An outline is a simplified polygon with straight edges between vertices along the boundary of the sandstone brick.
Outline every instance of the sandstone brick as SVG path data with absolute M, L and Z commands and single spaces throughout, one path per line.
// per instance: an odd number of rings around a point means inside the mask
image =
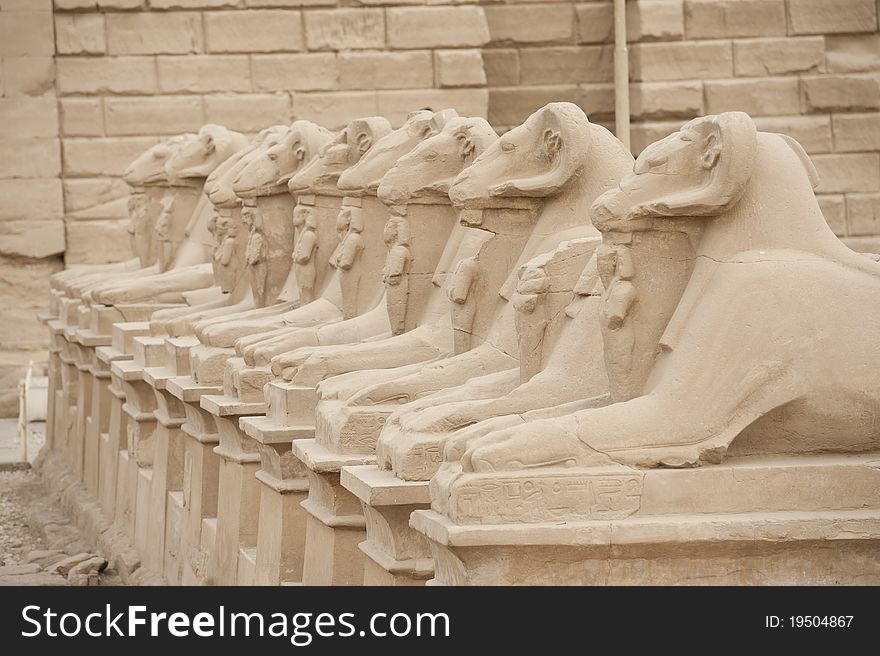
M 790 34 L 820 34 L 852 32 L 872 32 L 877 30 L 877 11 L 875 0 L 835 0 L 831 2 L 824 0 L 789 0 L 788 5 Z
M 0 11 L 37 11 L 52 12 L 52 0 L 0 0 Z
M 97 9 L 97 0 L 54 0 L 54 7 L 59 10 L 92 10 Z
M 372 91 L 347 91 L 343 92 L 313 93 L 296 93 L 293 100 L 295 117 L 318 122 L 329 129 L 339 129 L 345 126 L 352 119 L 365 116 L 372 116 L 378 114 L 376 92 Z
M 146 0 L 97 0 L 98 7 L 101 9 L 116 9 L 125 10 L 140 9 L 145 7 Z
M 30 56 L 53 55 L 55 49 L 52 14 L 44 11 L 20 11 L 16 12 L 0 12 L 0 56 Z
M 127 259 L 131 257 L 130 243 L 127 231 L 127 220 L 100 220 L 67 222 L 67 248 L 65 254 L 65 261 L 68 266 L 75 264 L 96 264 Z
M 753 116 L 795 114 L 799 112 L 799 95 L 797 78 L 760 78 L 708 81 L 705 84 L 706 112 L 711 114 L 735 110 L 747 112 Z
M 390 8 L 386 10 L 386 18 L 388 46 L 395 49 L 474 47 L 483 45 L 489 41 L 489 26 L 487 22 L 488 8 L 484 14 L 483 8 L 474 6 L 450 6 L 446 7 L 420 7 Z
M 103 136 L 104 132 L 103 123 L 103 107 L 101 98 L 65 98 L 60 100 L 60 111 L 61 133 L 66 136 Z
M 813 161 L 819 174 L 820 182 L 816 189 L 816 193 L 873 192 L 880 191 L 880 153 L 860 154 L 823 154 L 812 156 Z
M 563 4 L 548 4 L 542 5 L 489 6 L 485 9 L 492 43 L 503 43 L 530 44 L 537 43 L 569 43 L 574 39 L 573 28 L 575 21 L 572 15 L 571 5 Z
M 847 234 L 846 221 L 846 208 L 844 196 L 839 194 L 835 195 L 827 195 L 821 194 L 816 196 L 818 203 L 827 223 L 836 236 L 844 236 Z
M 146 13 L 107 13 L 106 20 L 108 53 L 118 55 L 157 54 L 181 54 L 202 52 L 203 48 L 202 23 L 200 14 L 195 12 L 174 12 L 164 13 L 156 12 Z
M 677 131 L 682 126 L 683 121 L 679 120 L 677 121 L 652 122 L 635 123 L 631 124 L 630 135 L 631 150 L 636 156 L 649 145 Z
M 274 94 L 226 95 L 209 95 L 204 97 L 206 121 L 223 125 L 231 129 L 247 132 L 256 132 L 270 125 L 289 123 L 292 119 L 290 98 L 288 94 L 278 93 Z
M 455 50 L 435 50 L 435 62 L 437 82 L 440 87 L 458 87 L 481 86 L 486 85 L 486 74 L 481 53 L 479 49 L 459 49 Z
M 631 81 L 655 81 L 704 78 L 721 78 L 733 76 L 732 44 L 728 41 L 706 41 L 704 42 L 672 43 L 673 42 L 637 44 L 630 47 Z
M 201 97 L 196 96 L 158 96 L 145 98 L 105 98 L 104 103 L 105 129 L 108 136 L 135 136 L 145 134 L 174 134 L 197 131 L 205 122 Z
M 880 194 L 876 193 L 868 194 L 847 194 L 846 199 L 848 234 L 854 236 L 880 235 Z
M 3 95 L 8 96 L 26 95 L 33 96 L 41 95 L 54 90 L 55 72 L 55 65 L 52 57 L 29 57 L 4 57 L 2 61 L 2 81 Z
M 703 113 L 703 86 L 701 81 L 685 81 L 681 82 L 642 83 L 630 85 L 630 112 L 632 117 L 642 119 L 668 119 L 677 117 L 690 118 Z
M 65 58 L 57 58 L 56 65 L 57 89 L 60 94 L 96 94 L 100 93 L 123 94 L 151 94 L 157 91 L 156 67 L 153 58 L 143 57 Z
M 97 13 L 87 13 L 85 14 L 59 14 L 55 16 L 55 34 L 56 50 L 58 54 L 102 54 L 106 52 L 105 27 L 104 15 Z
M 542 87 L 517 87 L 495 88 L 489 90 L 489 115 L 488 119 L 491 124 L 500 128 L 509 128 L 519 125 L 532 113 L 549 102 L 562 101 L 571 102 L 580 106 L 585 105 L 585 94 L 583 89 L 575 85 L 553 85 Z
M 385 24 L 384 11 L 380 9 L 333 9 L 307 12 L 304 16 L 306 40 L 306 44 L 309 50 L 339 50 L 382 49 L 385 44 Z
M 299 51 L 304 49 L 303 31 L 300 11 L 270 10 L 240 10 L 223 12 L 206 12 L 204 16 L 207 48 L 208 52 L 233 53 Z
M 338 54 L 339 76 L 339 88 L 349 90 L 363 90 L 409 88 L 423 88 L 432 86 L 434 78 L 433 60 L 431 50 L 413 50 L 396 52 L 344 52 Z
M 0 255 L 33 258 L 37 259 L 44 258 L 63 253 L 65 249 L 65 232 L 63 220 L 59 219 L 45 220 L 0 221 Z M 4 304 L 9 301 L 4 292 Z
M 790 136 L 798 141 L 808 153 L 826 153 L 832 151 L 831 120 L 828 115 L 814 115 L 807 116 L 755 117 L 755 122 L 758 129 L 762 131 L 780 133 Z
M 239 0 L 150 0 L 150 9 L 219 9 L 234 8 L 240 6 Z M 279 1 L 275 4 L 281 4 Z
M 63 170 L 65 176 L 93 177 L 108 176 L 119 176 L 132 161 L 145 150 L 158 142 L 156 137 L 118 137 L 114 138 L 66 138 L 62 140 Z
M 394 90 L 378 91 L 376 94 L 378 114 L 388 119 L 395 128 L 402 125 L 409 113 L 415 110 L 425 108 L 437 111 L 447 108 L 455 108 L 461 116 L 480 117 L 487 117 L 488 93 L 485 89 L 424 89 L 422 90 Z
M 826 65 L 828 73 L 856 72 L 880 70 L 880 34 L 862 35 L 825 36 L 826 56 Z
M 575 10 L 578 28 L 577 39 L 579 43 L 607 43 L 613 41 L 613 4 L 608 2 L 575 5 Z
M 63 181 L 63 188 L 64 208 L 68 215 L 110 202 L 122 198 L 127 198 L 131 188 L 120 178 L 71 178 Z
M 837 114 L 833 116 L 832 123 L 834 138 L 834 150 L 841 152 L 871 151 L 880 150 L 880 112 L 865 114 Z
M 26 138 L 4 138 L 0 152 L 0 178 L 30 178 L 59 176 L 61 168 L 59 140 L 55 138 Z
M 22 219 L 54 219 L 63 217 L 63 206 L 61 180 L 57 178 L 36 178 L 32 179 L 20 179 L 0 180 L 0 221 Z
M 808 112 L 838 111 L 845 112 L 854 112 L 875 109 L 880 109 L 880 75 L 838 75 L 819 77 L 803 77 L 801 83 L 803 102 L 803 111 Z
M 0 257 L 0 277 L 4 282 L 5 307 L 0 316 L 0 349 L 45 349 L 47 338 L 45 326 L 40 325 L 36 312 L 47 304 L 50 276 L 64 267 L 61 258 L 48 258 L 36 260 L 25 260 Z M 25 351 L 21 353 L 4 353 L 0 365 L 0 382 L 6 381 L 6 375 L 10 375 L 16 383 L 22 373 L 13 364 L 20 361 L 22 365 L 27 365 L 29 358 L 37 361 L 46 355 Z
M 626 3 L 627 40 L 644 42 L 651 41 L 680 39 L 684 37 L 684 21 L 683 0 L 637 0 Z
M 333 6 L 337 5 L 337 0 L 242 0 L 246 7 L 261 8 L 286 7 L 284 8 L 307 7 Z M 359 0 L 358 4 L 365 5 L 377 4 L 382 5 L 391 5 L 400 3 L 395 0 Z M 411 4 L 410 0 L 402 0 L 404 4 Z
M 250 63 L 247 56 L 239 55 L 185 55 L 183 56 L 161 56 L 157 58 L 159 91 L 164 93 L 251 92 Z
M 338 88 L 339 80 L 339 67 L 334 53 L 309 53 L 307 54 L 279 55 L 253 55 L 251 59 L 254 90 L 260 92 L 269 92 L 290 90 L 299 91 L 332 90 Z
M 786 37 L 788 38 L 755 39 L 739 40 L 734 42 L 734 67 L 736 76 L 744 76 L 780 75 L 807 72 L 823 72 L 825 56 L 825 46 L 823 37 Z
M 785 5 L 783 0 L 685 0 L 684 7 L 685 27 L 687 39 L 786 35 Z
M 519 84 L 520 76 L 519 51 L 512 48 L 506 49 L 484 49 L 482 52 L 487 79 L 487 85 L 492 86 L 514 86 Z
M 562 46 L 560 47 L 532 47 L 520 49 L 520 83 L 524 85 L 555 84 L 590 82 L 605 82 L 613 79 L 613 48 L 609 46 Z
M 58 133 L 58 116 L 56 100 L 51 96 L 37 97 L 20 96 L 0 99 L 0 138 L 15 138 L 24 135 L 32 137 L 55 137 Z

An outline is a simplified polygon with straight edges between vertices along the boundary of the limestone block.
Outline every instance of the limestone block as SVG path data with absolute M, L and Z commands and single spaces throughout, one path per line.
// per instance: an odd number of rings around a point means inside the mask
M 0 11 L 39 11 L 52 12 L 52 0 L 0 0 Z
M 81 9 L 93 10 L 97 8 L 97 0 L 54 0 L 54 7 L 58 10 L 83 10 Z
M 880 34 L 861 35 L 829 36 L 825 37 L 827 71 L 831 73 L 872 71 L 880 69 Z
M 801 81 L 803 108 L 804 112 L 833 111 L 854 112 L 875 109 L 880 109 L 880 74 L 873 75 L 839 75 L 831 76 L 803 77 Z
M 337 57 L 339 74 L 339 89 L 356 90 L 423 88 L 433 86 L 434 68 L 431 50 L 413 50 L 397 52 L 340 52 Z M 352 117 L 366 114 L 355 112 Z
M 520 124 L 532 113 L 549 102 L 560 101 L 571 102 L 579 106 L 591 115 L 614 112 L 613 85 L 593 85 L 588 93 L 585 88 L 573 85 L 550 85 L 543 87 L 511 87 L 490 89 L 490 108 L 489 121 L 495 126 L 515 126 Z
M 808 153 L 824 153 L 831 152 L 832 146 L 831 119 L 826 115 L 803 116 L 755 117 L 755 123 L 759 130 L 786 134 L 796 139 Z
M 247 56 L 203 55 L 185 55 L 183 56 L 161 56 L 157 57 L 159 91 L 164 93 L 251 92 L 250 64 Z
M 97 0 L 98 8 L 103 9 L 120 9 L 122 10 L 137 9 L 143 8 L 145 4 L 145 0 Z
M 339 9 L 310 11 L 304 14 L 304 23 L 307 49 L 312 50 L 339 50 L 382 49 L 385 45 L 385 22 L 383 9 Z
M 460 49 L 456 50 L 435 50 L 435 65 L 438 85 L 442 87 L 458 87 L 481 86 L 486 85 L 486 76 L 480 51 L 476 49 Z
M 846 195 L 846 200 L 848 235 L 857 236 L 876 235 L 880 234 L 880 193 L 864 194 L 855 194 Z
M 785 0 L 685 0 L 684 6 L 685 26 L 688 39 L 760 36 L 784 36 L 786 33 Z
M 132 161 L 145 150 L 158 142 L 158 138 L 148 137 L 117 137 L 113 138 L 65 138 L 62 143 L 63 159 L 63 171 L 66 176 L 97 177 L 95 176 L 119 176 Z
M 32 258 L 43 258 L 63 253 L 65 248 L 64 221 L 57 220 L 40 220 L 4 221 L 0 222 L 0 254 Z
M 572 14 L 572 5 L 554 3 L 537 5 L 487 6 L 485 11 L 492 43 L 514 43 L 518 44 L 539 43 L 569 43 L 573 39 L 575 20 Z
M 50 56 L 54 54 L 55 45 L 54 40 L 52 14 L 44 11 L 5 11 L 0 14 L 0 56 Z
M 13 98 L 0 98 L 0 138 L 18 138 L 24 135 L 35 138 L 44 137 L 57 137 L 58 120 L 57 103 L 53 97 L 29 97 L 21 96 Z
M 420 7 L 390 8 L 386 10 L 388 46 L 393 49 L 399 49 L 444 47 L 448 48 L 482 46 L 490 40 L 490 32 L 487 22 L 488 9 L 472 6 L 451 6 L 449 7 Z
M 520 75 L 519 50 L 511 48 L 503 49 L 483 49 L 483 59 L 488 85 L 492 87 L 519 85 Z
M 705 85 L 706 111 L 713 113 L 728 111 L 743 111 L 755 116 L 786 114 L 798 114 L 800 104 L 797 77 L 763 78 L 707 81 Z
M 205 123 L 202 99 L 197 96 L 156 96 L 145 98 L 105 98 L 104 106 L 105 131 L 108 136 L 135 136 L 145 134 L 160 134 L 169 135 L 197 131 Z
M 65 261 L 68 266 L 72 264 L 98 264 L 108 262 L 123 261 L 132 257 L 129 236 L 127 232 L 127 220 L 105 220 L 91 221 L 77 220 L 67 222 L 67 249 L 65 253 Z
M 234 8 L 241 5 L 240 0 L 150 0 L 150 9 L 215 9 Z M 284 3 L 283 2 L 267 2 L 261 3 L 265 6 L 279 6 Z
M 835 114 L 832 119 L 832 124 L 834 136 L 834 151 L 851 152 L 880 150 L 880 112 L 864 114 Z
M 279 10 L 241 10 L 224 12 L 208 12 L 204 14 L 207 52 L 232 53 L 299 51 L 304 49 L 302 22 L 300 12 Z
M 425 89 L 423 90 L 393 90 L 377 91 L 376 96 L 378 113 L 389 120 L 394 128 L 402 125 L 414 107 L 424 107 L 437 110 L 454 106 L 461 116 L 478 117 L 486 117 L 488 102 L 488 91 L 484 89 Z
M 627 40 L 639 42 L 682 39 L 684 35 L 684 19 L 683 0 L 636 0 L 626 3 Z
M 844 196 L 840 194 L 831 195 L 817 194 L 817 200 L 828 225 L 836 235 L 843 236 L 847 234 L 846 219 L 846 208 Z
M 297 91 L 322 91 L 338 89 L 339 83 L 339 67 L 335 53 L 306 53 L 289 55 L 252 55 L 251 60 L 254 90 L 258 92 L 270 92 L 290 90 Z
M 822 154 L 813 156 L 812 160 L 819 174 L 819 184 L 816 189 L 817 193 L 866 192 L 874 192 L 880 190 L 880 153 L 860 153 L 858 154 Z
M 33 218 L 34 219 L 46 219 L 61 218 L 63 214 L 63 204 L 61 180 L 56 178 L 0 180 L 0 220 Z
M 521 48 L 519 52 L 520 70 L 520 85 L 531 85 L 608 82 L 613 79 L 613 49 L 609 46 L 563 46 L 565 47 Z
M 57 91 L 61 94 L 154 94 L 157 90 L 157 80 L 155 60 L 151 57 L 112 57 L 92 58 L 64 57 L 56 60 L 57 76 Z
M 789 25 L 792 34 L 821 34 L 849 32 L 874 32 L 877 28 L 877 12 L 875 0 L 836 0 L 830 3 L 824 0 L 788 0 Z
M 56 50 L 58 54 L 104 54 L 107 47 L 105 36 L 105 20 L 103 15 L 98 13 L 87 13 L 85 14 L 59 14 L 55 16 L 55 30 Z
M 613 5 L 610 1 L 600 3 L 577 4 L 575 10 L 578 29 L 577 34 L 577 43 L 604 43 L 611 42 L 613 37 Z M 630 19 L 628 10 L 627 23 Z
M 823 37 L 789 37 L 783 38 L 738 40 L 734 42 L 734 67 L 736 76 L 752 76 L 775 75 L 809 72 L 823 72 L 825 59 L 825 46 Z
M 36 313 L 45 306 L 49 287 L 49 277 L 63 268 L 63 264 L 60 258 L 50 258 L 34 260 L 13 259 L 0 255 L 0 280 L 7 284 L 4 294 L 5 309 L 0 315 L 0 343 L 4 349 L 26 348 L 43 348 L 46 344 L 45 330 L 41 328 Z
M 733 73 L 732 44 L 728 41 L 707 41 L 705 42 L 671 43 L 657 43 L 635 44 L 630 47 L 631 81 L 654 81 L 684 79 L 715 78 L 731 77 Z
M 660 122 L 650 121 L 641 123 L 634 123 L 631 127 L 630 138 L 631 136 L 631 149 L 634 154 L 639 154 L 647 146 L 669 135 L 678 130 L 681 125 L 681 121 L 670 121 Z
M 2 83 L 3 95 L 8 96 L 26 95 L 31 96 L 37 96 L 42 95 L 53 90 L 55 78 L 55 69 L 54 60 L 50 57 L 27 57 L 2 57 Z
M 59 103 L 60 107 L 60 117 L 61 131 L 64 136 L 104 136 L 104 117 L 103 102 L 101 98 L 62 98 Z
M 12 138 L 3 140 L 3 148 L 0 152 L 0 178 L 28 178 L 59 176 L 61 167 L 59 140 L 47 138 Z
M 372 91 L 348 91 L 344 92 L 314 93 L 297 93 L 294 98 L 294 114 L 299 118 L 315 121 L 330 129 L 338 129 L 345 126 L 348 122 L 359 116 L 370 116 L 378 114 L 376 93 Z
M 290 96 L 286 94 L 251 94 L 247 95 L 209 95 L 204 97 L 205 115 L 205 121 L 226 126 L 232 129 L 247 132 L 256 132 L 268 125 L 289 122 L 291 118 Z
M 688 118 L 703 113 L 703 85 L 701 81 L 683 81 L 678 82 L 638 83 L 630 85 L 630 112 L 632 116 L 645 119 L 666 119 L 676 117 Z
M 73 213 L 90 208 L 119 199 L 127 199 L 131 189 L 121 178 L 70 178 L 63 181 L 63 193 L 65 210 L 69 213 Z
M 194 12 L 150 13 L 141 12 L 132 14 L 120 13 L 111 13 L 106 15 L 107 43 L 108 54 L 117 55 L 183 54 L 201 52 L 203 48 L 202 23 L 201 14 Z

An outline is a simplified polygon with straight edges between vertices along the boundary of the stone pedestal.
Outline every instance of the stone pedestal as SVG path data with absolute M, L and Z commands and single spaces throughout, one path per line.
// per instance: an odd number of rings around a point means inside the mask
M 746 457 L 692 469 L 549 469 L 499 474 L 457 473 L 458 465 L 445 466 L 431 482 L 432 510 L 418 510 L 412 514 L 411 525 L 429 539 L 435 562 L 434 584 L 462 585 L 565 584 L 637 585 L 678 584 L 760 585 L 873 584 L 880 582 L 880 506 L 876 492 L 880 483 L 880 454 L 779 457 Z
M 61 397 L 63 393 L 61 351 L 62 353 L 61 336 L 62 329 L 59 321 L 53 319 L 46 322 L 49 333 L 49 348 L 48 369 L 47 373 L 48 383 L 46 430 L 46 446 L 56 452 L 62 452 L 62 445 L 58 437 L 63 436 L 56 424 L 63 415 L 60 411 L 62 406 Z

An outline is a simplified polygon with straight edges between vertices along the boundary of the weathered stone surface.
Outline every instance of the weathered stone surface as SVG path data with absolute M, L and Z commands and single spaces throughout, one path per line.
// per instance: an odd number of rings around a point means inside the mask
M 95 221 L 77 220 L 67 222 L 67 249 L 65 253 L 65 261 L 68 265 L 75 264 L 96 264 L 123 260 L 132 258 L 127 230 L 127 220 L 101 220 Z
M 862 194 L 854 193 L 847 195 L 846 199 L 848 234 L 854 236 L 880 235 L 880 193 Z
M 846 75 L 807 77 L 802 77 L 801 82 L 803 108 L 804 112 L 831 111 L 854 112 L 876 109 L 880 109 L 880 74 L 873 75 Z
M 0 180 L 0 221 L 12 219 L 44 219 L 61 218 L 63 214 L 63 206 L 61 181 L 56 178 L 40 178 L 38 179 L 20 179 Z
M 340 68 L 335 53 L 306 53 L 289 55 L 252 55 L 251 60 L 254 90 L 258 92 L 271 92 L 291 90 L 296 91 L 321 91 L 337 89 L 339 85 Z
M 208 52 L 219 53 L 274 52 L 289 51 L 299 51 L 304 49 L 304 43 L 301 14 L 297 11 L 271 10 L 249 10 L 245 11 L 209 12 L 204 13 L 206 47 Z
M 3 140 L 3 149 L 0 153 L 0 178 L 30 178 L 59 176 L 61 168 L 59 140 L 47 138 L 15 138 Z
M 755 122 L 759 130 L 786 134 L 796 139 L 808 153 L 821 153 L 832 152 L 831 119 L 826 115 L 815 115 L 813 116 L 801 116 L 755 117 Z
M 16 96 L 20 95 L 39 96 L 50 92 L 54 89 L 55 75 L 55 67 L 54 60 L 50 57 L 2 57 L 2 81 L 0 81 L 0 88 L 5 96 Z
M 846 221 L 846 205 L 843 194 L 832 195 L 820 194 L 817 199 L 824 216 L 829 226 L 836 235 L 843 236 L 847 234 Z
M 54 54 L 54 42 L 52 14 L 44 11 L 21 11 L 9 12 L 5 11 L 0 14 L 0 56 L 50 56 Z
M 0 221 L 0 254 L 8 256 L 15 256 L 31 258 L 43 258 L 64 253 L 65 247 L 65 237 L 64 222 L 58 219 L 47 220 Z
M 59 100 L 61 132 L 65 136 L 104 136 L 104 121 L 103 100 L 99 98 L 63 98 Z
M 454 50 L 435 50 L 435 67 L 438 85 L 442 87 L 458 87 L 481 86 L 486 85 L 486 73 L 484 68 L 482 55 L 478 49 L 458 49 Z
M 472 6 L 451 6 L 446 7 L 390 8 L 386 10 L 386 21 L 389 47 L 397 49 L 408 49 L 432 47 L 466 47 L 481 46 L 489 41 L 489 30 L 487 23 L 488 8 L 485 14 L 483 8 Z
M 58 119 L 57 103 L 53 97 L 35 97 L 19 96 L 12 98 L 0 98 L 0 138 L 20 138 L 24 136 L 36 138 L 41 137 L 57 137 Z
M 347 90 L 361 90 L 411 88 L 424 88 L 433 85 L 434 69 L 431 50 L 414 50 L 396 52 L 342 52 L 338 54 L 339 88 Z
M 339 129 L 343 127 L 350 121 L 361 116 L 371 116 L 377 114 L 377 102 L 376 91 L 346 91 L 339 92 L 297 93 L 294 98 L 293 111 L 297 117 L 318 122 L 329 129 Z
M 106 53 L 107 47 L 105 32 L 105 20 L 103 15 L 98 13 L 90 13 L 86 14 L 59 14 L 55 16 L 55 28 L 56 50 L 58 54 L 86 54 L 93 55 Z
M 880 112 L 864 114 L 835 114 L 832 119 L 835 151 L 849 152 L 866 151 L 875 151 L 880 150 Z
M 519 85 L 520 75 L 519 51 L 513 48 L 489 49 L 483 51 L 483 57 L 488 85 L 494 87 Z
M 291 104 L 289 95 L 285 93 L 276 94 L 218 95 L 204 96 L 205 118 L 207 122 L 221 124 L 231 129 L 247 132 L 256 132 L 270 125 L 289 122 L 291 118 Z
M 117 137 L 115 138 L 65 138 L 62 143 L 63 157 L 63 171 L 66 176 L 93 177 L 100 176 L 119 176 L 133 159 L 159 140 L 152 137 Z
M 812 160 L 819 174 L 819 185 L 816 189 L 816 193 L 867 192 L 873 192 L 880 191 L 880 153 L 865 153 L 863 154 L 822 154 L 813 156 Z
M 639 83 L 630 85 L 630 112 L 633 117 L 644 119 L 666 119 L 676 117 L 688 118 L 702 113 L 703 105 L 703 84 L 699 81 L 679 82 Z
M 200 14 L 194 12 L 148 13 L 140 12 L 136 13 L 109 13 L 106 18 L 107 40 L 107 52 L 113 55 L 139 55 L 196 53 L 203 51 L 202 18 Z
M 109 136 L 136 136 L 146 134 L 174 135 L 184 132 L 196 132 L 205 123 L 202 98 L 198 96 L 156 96 L 147 98 L 105 98 L 104 103 L 105 133 Z
M 630 47 L 631 81 L 654 81 L 698 78 L 721 78 L 733 76 L 733 63 L 732 46 L 729 41 L 706 41 L 704 42 L 672 43 L 656 43 L 636 44 Z
M 785 0 L 685 0 L 684 9 L 686 33 L 689 39 L 729 37 L 740 37 L 785 35 L 786 31 Z
M 161 56 L 157 58 L 159 91 L 163 93 L 251 92 L 250 65 L 248 58 L 242 55 L 185 55 L 183 56 Z
M 739 40 L 734 42 L 734 68 L 737 76 L 781 75 L 806 72 L 820 72 L 824 69 L 825 55 L 825 43 L 823 37 L 755 39 Z
M 485 10 L 492 42 L 501 43 L 533 44 L 538 43 L 569 43 L 573 37 L 573 27 L 575 22 L 572 18 L 572 6 L 564 4 L 487 6 Z M 480 45 L 479 43 L 463 44 L 464 45 Z
M 304 22 L 306 38 L 306 45 L 309 50 L 339 50 L 382 49 L 385 45 L 385 24 L 384 11 L 380 9 L 335 9 L 310 11 L 304 14 Z
M 830 3 L 823 0 L 789 0 L 788 5 L 790 30 L 792 34 L 823 34 L 843 32 L 871 32 L 877 30 L 877 8 L 874 0 L 836 0 Z
M 81 58 L 75 57 L 57 59 L 57 89 L 60 94 L 96 94 L 100 93 L 119 94 L 151 94 L 157 91 L 156 63 L 152 57 Z
M 880 34 L 865 35 L 825 36 L 827 72 L 832 73 L 841 73 L 871 71 L 880 69 Z
M 120 178 L 72 178 L 64 180 L 63 189 L 65 210 L 69 213 L 73 213 L 93 207 L 122 198 L 127 198 L 131 188 Z
M 637 41 L 672 40 L 682 38 L 684 34 L 684 13 L 682 0 L 635 0 L 626 3 L 627 41 Z M 580 7 L 591 7 L 591 5 L 578 5 L 580 13 Z
M 794 77 L 736 79 L 707 81 L 705 85 L 706 103 L 706 112 L 713 113 L 738 110 L 746 112 L 753 116 L 797 114 L 800 107 L 798 79 Z
M 550 84 L 581 83 L 596 83 L 608 81 L 612 79 L 613 51 L 610 46 L 567 46 L 563 47 L 523 48 L 519 50 L 520 74 L 520 84 L 524 86 L 534 86 Z
M 4 297 L 5 310 L 0 314 L 0 350 L 5 351 L 21 349 L 23 350 L 44 348 L 48 340 L 45 331 L 37 317 L 37 312 L 46 305 L 50 276 L 64 267 L 60 258 L 47 258 L 38 260 L 13 258 L 0 255 L 0 283 L 6 291 Z M 16 367 L 32 358 L 39 360 L 45 356 L 41 354 L 35 358 L 33 353 L 28 356 L 15 357 Z M 19 373 L 16 368 L 11 374 Z M 0 381 L 0 389 L 4 385 Z

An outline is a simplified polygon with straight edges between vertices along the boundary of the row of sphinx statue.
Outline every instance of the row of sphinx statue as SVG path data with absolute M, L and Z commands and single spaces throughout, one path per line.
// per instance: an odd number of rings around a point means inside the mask
M 610 545 L 635 550 L 673 542 L 683 562 L 702 549 L 695 516 L 714 543 L 731 544 L 744 530 L 779 514 L 835 512 L 835 522 L 878 508 L 853 481 L 876 471 L 880 417 L 880 265 L 876 256 L 849 250 L 829 229 L 814 195 L 818 174 L 801 146 L 789 136 L 758 131 L 749 115 L 733 112 L 695 119 L 633 158 L 618 139 L 569 102 L 550 103 L 500 137 L 484 119 L 461 117 L 452 109 L 414 111 L 397 130 L 382 117 L 358 118 L 336 133 L 307 120 L 269 127 L 251 138 L 216 125 L 164 140 L 127 167 L 132 261 L 65 270 L 52 278 L 52 314 L 62 336 L 87 347 L 76 331 L 95 327 L 95 313 L 114 307 L 119 327 L 142 325 L 135 364 L 112 372 L 128 382 L 129 427 L 112 427 L 109 408 L 75 409 L 95 394 L 53 392 L 55 444 L 89 416 L 98 439 L 119 429 L 118 446 L 165 476 L 159 502 L 179 487 L 187 500 L 194 470 L 184 442 L 189 426 L 214 422 L 221 462 L 254 463 L 247 482 L 218 487 L 257 518 L 250 534 L 239 517 L 228 549 L 194 538 L 177 562 L 166 547 L 151 563 L 170 582 L 183 582 L 207 549 L 211 580 L 223 582 L 534 583 L 597 582 Z M 655 566 L 631 566 L 616 582 L 684 580 L 690 563 L 659 574 Z M 295 502 L 306 523 L 265 515 L 273 512 L 256 479 Z M 800 580 L 769 556 L 737 553 L 746 571 L 773 570 L 781 583 Z M 257 544 L 255 575 L 241 573 L 247 541 Z M 79 448 L 80 471 L 103 450 Z M 875 541 L 872 564 L 852 565 L 875 576 L 880 570 Z M 776 542 L 806 544 L 776 527 Z M 722 566 L 718 557 L 701 560 L 709 575 Z M 821 532 L 811 519 L 805 533 L 814 541 Z

